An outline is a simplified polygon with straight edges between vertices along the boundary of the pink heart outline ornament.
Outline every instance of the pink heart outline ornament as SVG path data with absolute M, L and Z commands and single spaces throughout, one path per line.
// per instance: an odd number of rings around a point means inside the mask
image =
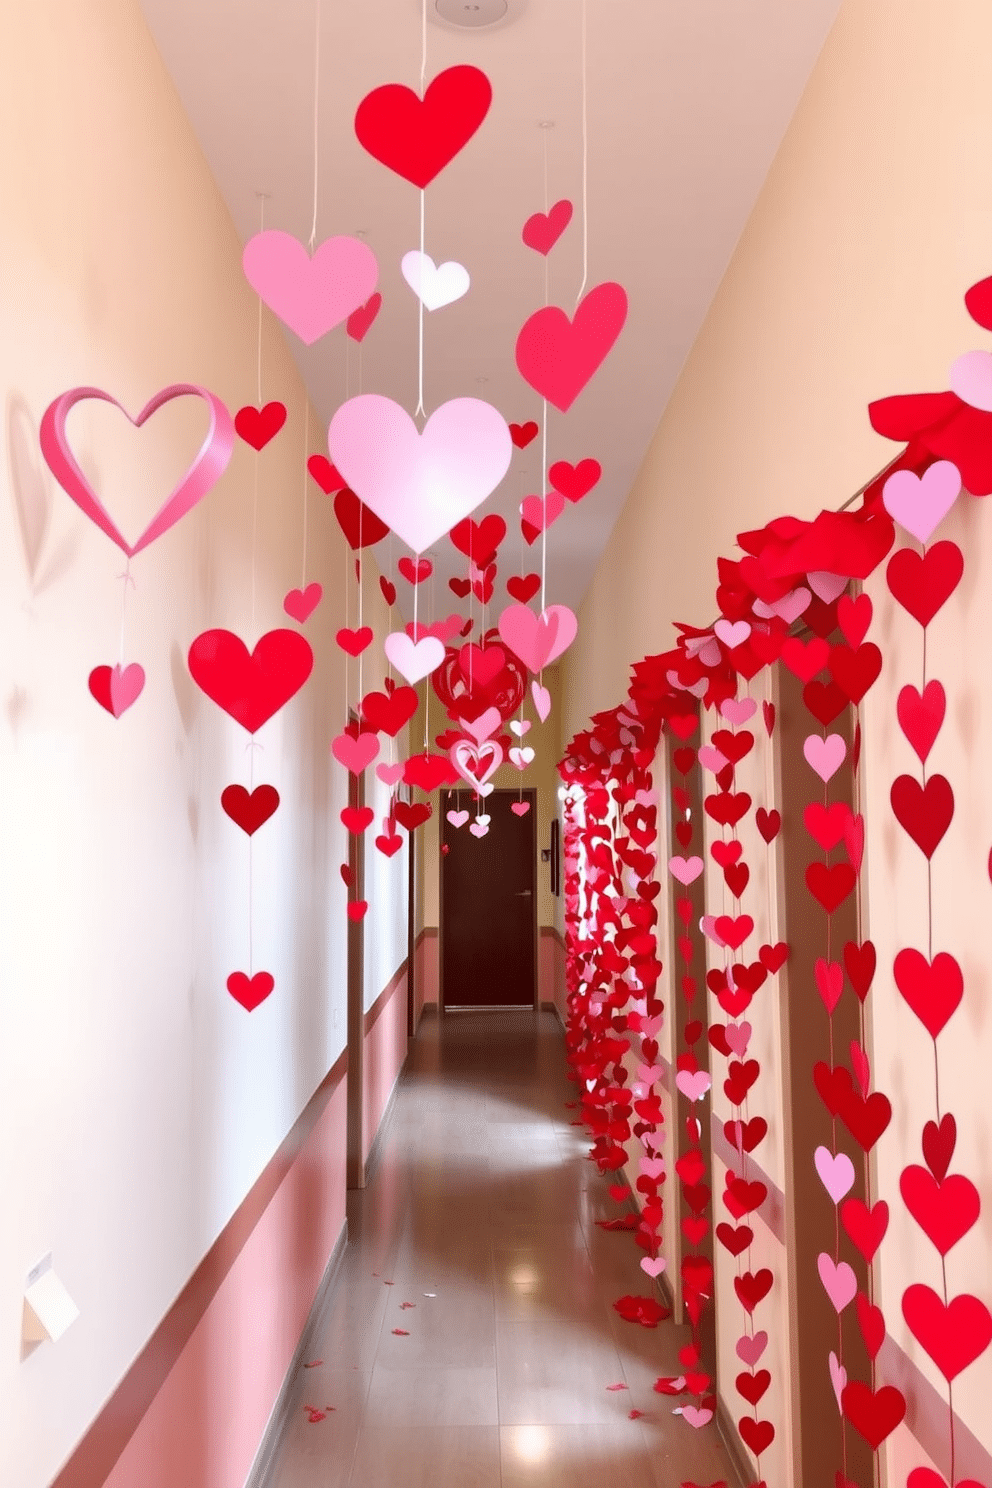
M 196 384 L 173 384 L 154 395 L 134 418 L 115 397 L 95 387 L 77 387 L 62 394 L 49 405 L 42 419 L 39 434 L 42 453 L 54 477 L 79 508 L 130 559 L 161 536 L 200 502 L 222 477 L 230 461 L 235 441 L 235 425 L 225 405 L 212 392 Z M 96 400 L 108 403 L 122 412 L 134 428 L 140 428 L 159 408 L 179 397 L 194 396 L 206 402 L 211 416 L 207 433 L 195 459 L 158 512 L 133 544 L 127 541 L 83 473 L 70 448 L 66 428 L 69 412 L 81 401 Z
M 482 796 L 490 794 L 494 787 L 487 782 L 503 762 L 504 756 L 502 747 L 496 740 L 488 739 L 477 746 L 465 739 L 456 742 L 449 751 L 449 757 L 461 777 Z M 472 772 L 469 763 L 474 763 L 482 773 Z

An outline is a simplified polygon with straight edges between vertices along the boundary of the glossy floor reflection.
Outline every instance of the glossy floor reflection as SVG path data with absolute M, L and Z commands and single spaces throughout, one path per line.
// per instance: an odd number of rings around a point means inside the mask
M 688 1334 L 667 1324 L 650 1331 L 621 1320 L 611 1306 L 617 1296 L 648 1289 L 631 1236 L 599 1230 L 594 1221 L 617 1213 L 565 1103 L 575 1097 L 567 1078 L 562 1034 L 554 1015 L 507 1012 L 426 1017 L 414 1041 L 369 1189 L 349 1196 L 349 1246 L 318 1328 L 312 1357 L 297 1379 L 291 1426 L 269 1483 L 271 1488 L 600 1488 L 677 1488 L 681 1481 L 738 1483 L 712 1426 L 696 1432 L 671 1415 L 671 1401 L 652 1391 L 658 1374 L 678 1374 L 677 1350 Z M 306 1406 L 325 1413 L 312 1422 Z

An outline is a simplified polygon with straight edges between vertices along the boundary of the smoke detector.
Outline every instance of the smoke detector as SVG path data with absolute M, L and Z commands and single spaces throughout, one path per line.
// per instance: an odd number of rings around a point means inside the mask
M 435 22 L 449 29 L 466 30 L 481 30 L 511 23 L 522 11 L 526 0 L 429 0 L 428 15 Z

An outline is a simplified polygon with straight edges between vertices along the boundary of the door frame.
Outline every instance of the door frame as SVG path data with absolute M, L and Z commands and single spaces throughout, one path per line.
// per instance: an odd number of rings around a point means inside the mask
M 364 1138 L 364 918 L 356 921 L 349 918 L 347 941 L 347 1050 L 346 1185 L 347 1189 L 363 1189 L 365 1185 Z M 349 900 L 364 900 L 365 856 L 365 834 L 349 833 L 348 857 L 352 876 Z M 349 774 L 349 806 L 361 808 L 365 802 L 364 775 Z
M 438 1003 L 439 1017 L 454 1011 L 540 1011 L 538 933 L 537 794 L 536 787 L 523 788 L 515 787 L 495 788 L 486 801 L 498 796 L 505 796 L 529 800 L 531 808 L 526 817 L 530 825 L 530 844 L 532 871 L 531 916 L 531 941 L 533 1002 L 485 1007 L 447 1006 L 445 1000 L 444 975 L 445 919 L 443 855 L 446 815 L 451 796 L 460 797 L 463 792 L 471 797 L 473 793 L 471 787 L 442 787 L 443 800 L 439 800 L 437 868 L 438 876 Z

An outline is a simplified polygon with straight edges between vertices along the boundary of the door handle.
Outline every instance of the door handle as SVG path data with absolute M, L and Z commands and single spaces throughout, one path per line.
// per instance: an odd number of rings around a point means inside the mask
M 531 896 L 533 890 L 529 889 L 524 889 L 526 890 L 516 891 L 515 897 Z

